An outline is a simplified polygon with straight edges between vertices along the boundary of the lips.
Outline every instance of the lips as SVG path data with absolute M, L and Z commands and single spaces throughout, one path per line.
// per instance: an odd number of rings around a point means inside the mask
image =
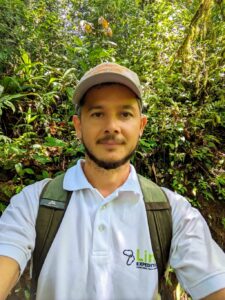
M 121 142 L 116 141 L 112 140 L 107 140 L 109 141 L 104 141 L 99 144 L 110 145 L 121 145 Z

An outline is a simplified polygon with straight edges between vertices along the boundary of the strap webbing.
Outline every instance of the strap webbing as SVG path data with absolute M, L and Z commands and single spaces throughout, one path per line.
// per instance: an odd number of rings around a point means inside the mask
M 172 225 L 171 208 L 169 203 L 167 197 L 161 188 L 151 181 L 139 175 L 138 176 L 141 187 L 145 203 L 150 234 L 152 245 L 153 251 L 156 261 L 158 267 L 158 271 L 159 285 L 167 267 L 169 257 L 171 241 L 172 237 Z
M 32 289 L 33 293 L 36 292 L 37 283 L 40 272 L 48 252 L 50 248 L 58 230 L 62 220 L 68 204 L 72 193 L 62 189 L 63 184 L 64 174 L 62 174 L 47 183 L 42 191 L 40 198 L 40 204 L 37 218 L 36 223 L 36 242 L 35 249 L 33 255 L 33 264 L 32 285 Z

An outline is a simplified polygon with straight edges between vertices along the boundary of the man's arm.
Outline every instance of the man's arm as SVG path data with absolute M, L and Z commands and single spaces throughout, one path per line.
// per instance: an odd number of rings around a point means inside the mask
M 0 256 L 0 300 L 5 300 L 9 293 L 16 283 L 19 277 L 19 265 L 14 259 L 4 256 Z
M 223 289 L 222 289 L 214 293 L 213 293 L 206 297 L 201 300 L 224 300 L 225 298 L 225 288 Z

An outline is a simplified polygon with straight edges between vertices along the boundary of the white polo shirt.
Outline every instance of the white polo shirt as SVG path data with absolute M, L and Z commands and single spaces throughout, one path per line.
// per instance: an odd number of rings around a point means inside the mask
M 64 181 L 64 188 L 73 192 L 71 199 L 60 227 L 47 256 L 39 277 L 37 295 L 37 300 L 75 300 L 96 299 L 107 300 L 155 299 L 158 286 L 158 276 L 150 239 L 146 213 L 142 195 L 135 170 L 132 166 L 128 179 L 124 184 L 110 195 L 104 198 L 86 179 L 79 160 L 77 165 L 69 169 L 66 173 Z M 212 239 L 208 228 L 204 220 L 196 209 L 192 208 L 188 202 L 181 196 L 165 189 L 172 207 L 173 225 L 173 236 L 171 248 L 170 263 L 175 268 L 179 280 L 194 299 L 199 299 L 215 291 L 225 287 L 225 255 Z M 19 194 L 14 197 L 0 221 L 0 255 L 7 255 L 17 260 L 23 270 L 34 248 L 35 238 L 35 222 L 37 214 L 40 193 L 46 181 L 45 180 L 27 187 Z

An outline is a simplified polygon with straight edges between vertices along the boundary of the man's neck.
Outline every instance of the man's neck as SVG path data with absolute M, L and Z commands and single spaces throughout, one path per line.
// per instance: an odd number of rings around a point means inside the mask
M 95 187 L 102 195 L 102 196 L 106 197 L 109 195 L 124 183 L 127 179 L 129 175 L 130 171 L 130 166 L 129 162 L 123 165 L 118 168 L 109 170 L 104 169 L 98 166 L 91 160 L 87 157 L 83 163 L 82 166 L 85 175 L 87 179 L 93 187 Z

